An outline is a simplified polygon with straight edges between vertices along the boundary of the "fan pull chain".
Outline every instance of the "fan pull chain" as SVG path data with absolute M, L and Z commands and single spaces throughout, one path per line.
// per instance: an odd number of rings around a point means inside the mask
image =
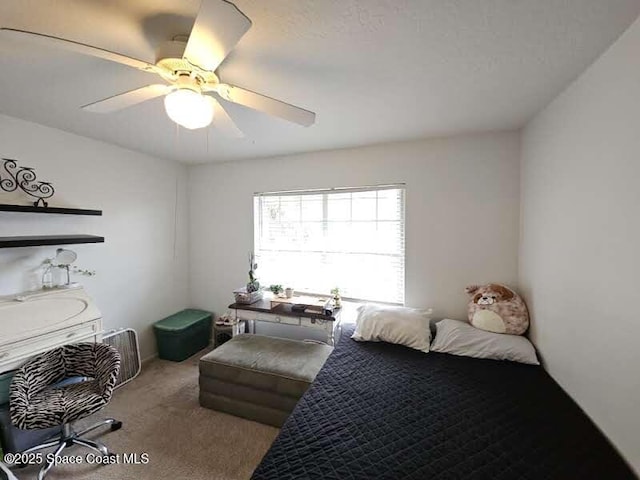
M 176 158 L 178 158 L 180 137 L 180 127 L 176 122 L 175 124 L 175 137 L 174 146 Z

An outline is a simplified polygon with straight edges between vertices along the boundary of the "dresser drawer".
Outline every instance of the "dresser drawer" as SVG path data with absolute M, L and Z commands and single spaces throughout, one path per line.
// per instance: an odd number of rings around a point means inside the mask
M 301 319 L 298 317 L 287 315 L 281 315 L 262 312 L 240 310 L 236 310 L 236 318 L 242 320 L 252 320 L 274 323 L 278 323 L 292 325 L 300 325 Z
M 300 317 L 296 317 L 287 315 L 267 314 L 267 313 L 258 312 L 256 320 L 269 322 L 274 323 L 279 323 L 293 325 L 300 325 Z
M 89 340 L 93 340 L 99 335 L 100 329 L 100 321 L 96 320 L 71 327 L 59 330 L 42 335 L 29 338 L 15 343 L 2 345 L 0 348 L 0 369 L 4 370 L 15 367 L 10 366 L 37 354 L 57 347 L 66 344 Z
M 237 309 L 239 310 L 235 310 L 236 319 L 241 320 L 246 320 L 250 321 L 257 320 L 257 316 L 259 312 L 246 310 L 241 310 Z

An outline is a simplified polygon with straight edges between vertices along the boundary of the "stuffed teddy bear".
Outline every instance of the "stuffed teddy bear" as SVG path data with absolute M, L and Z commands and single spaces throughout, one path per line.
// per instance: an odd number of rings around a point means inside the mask
M 489 284 L 482 286 L 468 286 L 465 291 L 471 296 L 468 306 L 468 316 L 470 324 L 477 328 L 491 332 L 518 335 L 524 334 L 529 327 L 529 317 L 527 308 L 522 298 L 508 287 L 498 284 Z

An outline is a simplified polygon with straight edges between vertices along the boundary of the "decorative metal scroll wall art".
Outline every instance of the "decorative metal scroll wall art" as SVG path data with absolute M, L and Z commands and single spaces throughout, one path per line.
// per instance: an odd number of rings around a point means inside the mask
M 37 181 L 36 174 L 32 167 L 19 167 L 16 160 L 2 158 L 3 170 L 0 170 L 0 188 L 7 192 L 13 192 L 19 189 L 36 199 L 33 206 L 40 207 L 38 206 L 47 207 L 48 205 L 45 199 L 52 197 L 55 192 L 54 188 L 49 182 Z

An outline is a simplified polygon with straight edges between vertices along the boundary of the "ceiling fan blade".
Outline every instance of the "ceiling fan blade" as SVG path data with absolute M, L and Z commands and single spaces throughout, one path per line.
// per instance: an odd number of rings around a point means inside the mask
M 25 40 L 45 46 L 60 48 L 66 50 L 107 60 L 132 67 L 140 70 L 152 72 L 158 72 L 158 66 L 137 59 L 96 47 L 88 45 L 78 42 L 57 37 L 39 33 L 9 28 L 0 28 L 0 36 L 14 39 Z
M 238 87 L 225 84 L 218 84 L 216 89 L 217 93 L 224 99 L 283 119 L 307 127 L 313 125 L 315 122 L 316 113 L 312 112 L 269 97 Z
M 123 109 L 167 94 L 173 90 L 171 86 L 159 84 L 155 84 L 139 88 L 98 101 L 81 107 L 84 110 L 96 113 L 109 113 Z
M 251 26 L 251 21 L 233 4 L 224 0 L 202 0 L 201 6 L 187 44 L 183 57 L 193 65 L 208 71 L 214 71 L 226 57 Z
M 213 126 L 220 130 L 225 135 L 232 138 L 240 138 L 244 137 L 244 133 L 240 130 L 219 102 L 214 99 L 214 109 Z

